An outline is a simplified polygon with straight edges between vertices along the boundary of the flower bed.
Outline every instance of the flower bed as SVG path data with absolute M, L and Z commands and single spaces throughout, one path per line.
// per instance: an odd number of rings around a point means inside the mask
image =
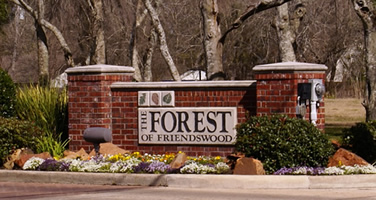
M 123 154 L 104 156 L 103 155 L 92 157 L 87 160 L 75 159 L 43 159 L 35 157 L 30 158 L 23 166 L 23 170 L 56 171 L 87 172 L 127 173 L 148 173 L 165 174 L 169 173 L 192 174 L 225 174 L 230 173 L 230 168 L 221 157 L 208 157 L 204 156 L 194 157 L 187 157 L 187 160 L 181 168 L 175 169 L 171 168 L 170 164 L 175 158 L 175 153 L 170 153 L 159 155 L 146 154 L 142 155 L 138 152 L 135 152 L 131 154 Z M 321 167 L 314 168 L 312 167 L 305 167 L 283 168 L 275 172 L 274 175 L 337 175 L 360 174 L 376 174 L 376 167 L 372 165 L 360 166 L 357 165 L 353 166 L 342 166 L 325 168 Z
M 372 165 L 358 166 L 360 165 L 349 166 L 345 166 L 343 165 L 341 166 L 324 168 L 322 167 L 315 168 L 311 167 L 303 167 L 287 168 L 283 168 L 279 170 L 274 173 L 276 175 L 340 175 L 361 174 L 376 174 L 376 167 Z
M 54 159 L 43 159 L 35 157 L 30 158 L 23 166 L 23 170 L 57 171 L 88 172 L 98 172 L 121 173 L 155 173 L 160 174 L 171 173 L 194 174 L 224 174 L 230 172 L 230 167 L 225 163 L 221 157 L 208 157 L 204 156 L 196 157 L 188 157 L 184 165 L 179 169 L 175 169 L 171 168 L 170 164 L 176 156 L 172 153 L 160 155 L 145 154 L 141 156 L 139 152 L 135 152 L 131 154 L 103 156 L 103 155 L 92 157 L 87 160 L 75 159 L 62 159 L 58 160 Z

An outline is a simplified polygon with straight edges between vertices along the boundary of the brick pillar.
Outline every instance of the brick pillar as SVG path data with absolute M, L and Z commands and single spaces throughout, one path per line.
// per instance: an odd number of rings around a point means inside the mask
M 86 66 L 70 68 L 66 70 L 68 77 L 68 93 L 69 99 L 68 103 L 69 123 L 70 150 L 76 151 L 83 147 L 84 149 L 88 151 L 92 148 L 92 144 L 85 142 L 83 138 L 83 133 L 86 128 L 91 127 L 103 127 L 112 129 L 112 119 L 111 121 L 112 113 L 112 97 L 110 85 L 114 82 L 122 81 L 123 82 L 130 82 L 133 78 L 134 69 L 130 67 L 103 65 L 94 65 L 90 66 Z
M 328 68 L 324 65 L 306 63 L 287 62 L 285 63 L 280 63 L 261 65 L 255 66 L 253 69 L 257 83 L 257 116 L 261 116 L 275 114 L 285 114 L 291 117 L 296 117 L 296 112 L 298 92 L 298 83 L 308 83 L 310 79 L 321 79 L 324 85 L 325 77 L 325 72 Z M 317 127 L 323 130 L 325 125 L 324 102 L 322 101 L 317 111 Z M 307 106 L 307 113 L 304 118 L 308 120 L 310 119 L 309 111 L 310 112 L 309 106 Z

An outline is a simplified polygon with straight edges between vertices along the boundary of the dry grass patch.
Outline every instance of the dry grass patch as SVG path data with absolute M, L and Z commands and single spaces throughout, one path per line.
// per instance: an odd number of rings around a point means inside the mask
M 325 104 L 325 120 L 327 125 L 341 125 L 350 126 L 358 122 L 366 121 L 365 120 L 365 110 L 363 106 L 361 105 L 362 99 L 351 98 L 348 98 L 344 99 L 326 99 L 324 100 Z

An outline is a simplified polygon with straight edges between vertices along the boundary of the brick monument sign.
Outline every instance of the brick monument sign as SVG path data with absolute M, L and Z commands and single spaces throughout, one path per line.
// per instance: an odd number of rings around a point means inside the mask
M 299 63 L 278 63 L 267 65 L 259 65 L 254 68 L 255 80 L 245 81 L 193 81 L 171 82 L 132 82 L 134 69 L 130 67 L 103 65 L 86 66 L 71 68 L 66 71 L 68 75 L 68 89 L 69 101 L 68 105 L 69 119 L 69 136 L 71 140 L 69 146 L 70 150 L 76 151 L 83 147 L 86 151 L 91 151 L 93 147 L 91 143 L 85 142 L 83 138 L 83 131 L 90 127 L 103 127 L 112 130 L 112 143 L 126 150 L 144 153 L 161 153 L 182 151 L 193 156 L 203 155 L 220 156 L 225 156 L 233 152 L 236 135 L 235 126 L 239 123 L 245 122 L 248 116 L 278 114 L 286 114 L 292 117 L 297 116 L 297 108 L 304 104 L 298 102 L 298 90 L 299 84 L 312 82 L 312 79 L 324 81 L 326 67 L 322 65 Z M 307 113 L 303 113 L 303 117 L 311 121 L 310 108 L 317 109 L 314 121 L 320 129 L 324 129 L 324 103 L 321 101 L 313 107 L 307 106 Z

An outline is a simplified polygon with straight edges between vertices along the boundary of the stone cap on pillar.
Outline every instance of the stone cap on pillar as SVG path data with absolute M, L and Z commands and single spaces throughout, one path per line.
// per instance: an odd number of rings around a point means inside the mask
M 69 68 L 65 71 L 68 74 L 94 74 L 113 73 L 134 73 L 134 71 L 135 71 L 133 67 L 125 66 L 108 65 L 104 64 L 98 64 L 96 65 L 80 66 Z
M 282 62 L 278 63 L 260 65 L 256 65 L 252 70 L 256 73 L 263 73 L 284 72 L 291 72 L 289 73 L 298 72 L 316 72 L 314 73 L 321 72 L 325 72 L 328 68 L 327 66 L 320 64 L 307 63 L 297 62 Z

